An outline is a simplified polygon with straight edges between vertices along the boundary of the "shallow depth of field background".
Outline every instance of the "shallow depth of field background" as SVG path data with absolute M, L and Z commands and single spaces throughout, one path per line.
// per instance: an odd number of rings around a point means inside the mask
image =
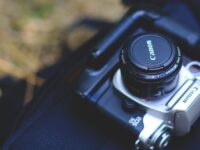
M 0 0 L 0 74 L 1 76 L 9 74 L 19 78 L 25 78 L 33 74 L 38 70 L 54 63 L 61 57 L 60 45 L 61 41 L 74 51 L 77 47 L 82 43 L 94 35 L 96 31 L 83 27 L 67 35 L 63 34 L 65 30 L 75 22 L 85 17 L 93 17 L 114 22 L 120 19 L 127 9 L 122 5 L 120 0 Z

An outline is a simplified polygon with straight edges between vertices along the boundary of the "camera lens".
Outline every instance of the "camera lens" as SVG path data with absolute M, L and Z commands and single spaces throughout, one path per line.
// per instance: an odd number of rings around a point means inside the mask
M 158 97 L 170 92 L 176 87 L 178 80 L 178 73 L 182 65 L 181 54 L 179 49 L 172 41 L 165 37 L 165 36 L 153 33 L 144 34 L 133 37 L 128 40 L 123 46 L 120 56 L 120 66 L 123 80 L 127 88 L 135 95 L 149 99 L 149 98 L 154 97 L 152 98 Z

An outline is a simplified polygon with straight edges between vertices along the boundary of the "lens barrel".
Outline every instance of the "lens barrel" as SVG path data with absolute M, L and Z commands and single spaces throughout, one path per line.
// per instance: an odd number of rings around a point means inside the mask
M 173 90 L 177 85 L 179 76 L 178 74 L 182 65 L 181 53 L 179 48 L 169 39 L 165 36 L 154 33 L 147 33 L 132 37 L 124 44 L 120 56 L 120 66 L 123 80 L 126 86 L 134 95 L 146 98 L 148 99 L 151 98 L 159 97 Z

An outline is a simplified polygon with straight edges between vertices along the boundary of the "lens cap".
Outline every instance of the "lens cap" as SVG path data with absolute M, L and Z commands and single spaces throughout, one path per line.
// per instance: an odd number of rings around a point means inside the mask
M 155 34 L 145 34 L 147 35 L 143 35 L 137 38 L 131 43 L 130 48 L 128 52 L 128 56 L 131 61 L 133 64 L 134 65 L 141 69 L 148 70 L 152 70 L 161 69 L 167 66 L 173 62 L 174 58 L 176 53 L 175 48 L 169 40 L 167 40 L 167 39 Z
M 122 74 L 123 79 L 128 88 L 139 95 L 145 96 L 150 96 L 161 95 L 170 91 L 176 87 L 178 79 L 178 73 L 182 65 L 181 53 L 179 48 L 168 38 L 162 35 L 154 33 L 146 33 L 132 37 L 124 44 L 121 52 L 120 59 L 120 66 Z

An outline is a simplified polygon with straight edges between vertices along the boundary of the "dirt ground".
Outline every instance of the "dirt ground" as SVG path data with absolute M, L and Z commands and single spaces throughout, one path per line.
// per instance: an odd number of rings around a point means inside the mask
M 5 0 L 7 1 L 0 0 L 0 75 L 10 74 L 17 77 L 23 78 L 33 74 L 41 68 L 49 65 L 55 63 L 55 61 L 59 59 L 61 54 L 60 50 L 60 42 L 61 40 L 66 42 L 70 49 L 75 49 L 82 43 L 92 36 L 96 32 L 85 28 L 82 28 L 71 34 L 66 37 L 62 33 L 75 22 L 85 17 L 93 17 L 105 20 L 116 21 L 123 15 L 126 10 L 126 8 L 122 5 L 120 0 L 13 0 Z

